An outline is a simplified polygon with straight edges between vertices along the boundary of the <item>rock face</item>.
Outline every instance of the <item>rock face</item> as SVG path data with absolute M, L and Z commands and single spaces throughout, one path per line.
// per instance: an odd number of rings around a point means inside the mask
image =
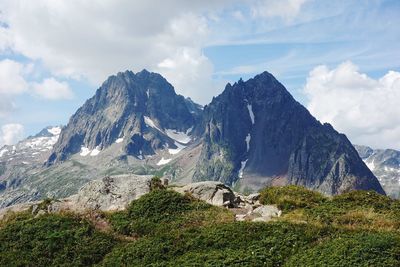
M 125 209 L 128 204 L 146 194 L 150 191 L 150 183 L 152 176 L 122 175 L 117 176 L 112 176 L 106 177 L 101 180 L 92 181 L 87 184 L 75 195 L 69 198 L 69 199 L 73 204 L 75 210 L 100 210 L 104 211 L 119 210 Z
M 53 151 L 48 161 L 48 165 L 66 160 L 73 154 L 89 155 L 96 156 L 100 151 L 114 143 L 123 143 L 125 154 L 141 158 L 145 155 L 153 155 L 157 149 L 161 149 L 166 146 L 175 149 L 179 148 L 173 137 L 190 133 L 198 118 L 200 111 L 199 107 L 190 100 L 176 94 L 173 88 L 161 75 L 144 70 L 135 74 L 131 71 L 127 71 L 108 78 L 97 91 L 94 97 L 88 100 L 71 118 L 67 126 L 63 129 L 59 139 L 55 145 Z
M 375 175 L 379 180 L 386 193 L 390 196 L 396 198 L 400 198 L 400 151 L 395 150 L 391 149 L 373 149 L 367 146 L 362 146 L 354 145 L 360 156 L 369 168 Z
M 265 72 L 245 82 L 241 80 L 233 85 L 228 84 L 222 94 L 213 99 L 211 103 L 204 108 L 202 126 L 204 130 L 203 147 L 194 176 L 194 181 L 209 180 L 219 181 L 245 191 L 256 191 L 265 186 L 293 184 L 300 185 L 331 195 L 354 189 L 362 189 L 373 190 L 385 194 L 377 179 L 361 160 L 356 151 L 345 135 L 337 133 L 329 124 L 320 124 L 302 105 L 295 101 L 288 91 L 270 74 Z
M 212 205 L 218 206 L 233 207 L 235 206 L 235 201 L 236 197 L 232 190 L 227 186 L 220 182 L 206 181 L 204 182 L 192 183 L 182 187 L 174 187 L 173 189 L 178 192 L 183 194 L 188 193 L 194 197 L 198 199 L 202 200 Z

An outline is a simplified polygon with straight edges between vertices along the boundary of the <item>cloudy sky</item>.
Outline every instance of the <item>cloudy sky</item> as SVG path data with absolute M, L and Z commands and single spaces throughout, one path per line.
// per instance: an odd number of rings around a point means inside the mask
M 0 145 L 12 143 L 49 125 L 65 124 L 73 113 L 99 86 L 109 75 L 128 69 L 137 72 L 144 68 L 161 73 L 175 86 L 177 92 L 190 97 L 202 104 L 207 104 L 213 96 L 219 94 L 227 82 L 233 82 L 240 78 L 247 79 L 265 70 L 274 74 L 303 105 L 322 122 L 330 122 L 338 130 L 346 134 L 353 143 L 369 145 L 376 148 L 400 148 L 400 1 L 368 0 L 226 0 L 203 0 L 199 1 L 173 0 L 158 1 L 122 0 L 85 1 L 77 0 L 0 0 Z

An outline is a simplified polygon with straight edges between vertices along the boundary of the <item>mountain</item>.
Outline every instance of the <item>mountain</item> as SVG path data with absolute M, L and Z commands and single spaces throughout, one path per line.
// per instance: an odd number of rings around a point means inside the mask
M 367 146 L 354 145 L 360 156 L 370 169 L 376 176 L 380 182 L 386 193 L 390 196 L 396 198 L 400 198 L 400 151 L 395 150 L 391 149 L 373 149 Z
M 300 185 L 331 195 L 338 194 L 355 189 L 374 190 L 382 194 L 385 194 L 377 179 L 363 162 L 346 136 L 335 131 L 331 125 L 318 122 L 302 105 L 295 101 L 288 91 L 267 71 L 245 82 L 241 80 L 233 85 L 228 84 L 222 94 L 215 98 L 204 109 L 202 125 L 204 129 L 203 145 L 200 158 L 197 164 L 194 176 L 194 180 L 198 181 L 211 179 L 221 181 L 243 191 L 255 191 L 266 186 L 291 184 Z
M 97 91 L 94 97 L 88 100 L 71 118 L 69 122 L 62 132 L 47 163 L 49 165 L 67 160 L 71 155 L 78 153 L 85 155 L 97 156 L 101 151 L 115 143 L 123 143 L 123 149 L 126 155 L 134 156 L 140 159 L 155 154 L 155 151 L 168 147 L 172 149 L 179 149 L 180 145 L 190 142 L 189 135 L 200 116 L 201 108 L 190 100 L 176 94 L 173 87 L 161 75 L 144 70 L 135 74 L 130 71 L 122 72 L 108 78 Z
M 0 150 L 0 207 L 47 198 L 63 198 L 77 193 L 82 186 L 91 181 L 112 175 L 132 174 L 162 176 L 169 179 L 170 183 L 183 185 L 195 181 L 213 180 L 222 182 L 243 192 L 254 192 L 266 186 L 292 184 L 301 185 L 331 195 L 338 194 L 354 189 L 366 189 L 385 194 L 378 181 L 359 156 L 345 135 L 337 133 L 328 123 L 323 125 L 310 115 L 271 74 L 265 72 L 245 82 L 241 80 L 233 85 L 228 84 L 223 92 L 204 108 L 191 100 L 175 93 L 173 86 L 161 75 L 144 70 L 137 73 L 126 71 L 109 77 L 99 88 L 93 97 L 88 100 L 71 117 L 66 126 L 46 129 L 13 147 L 8 146 Z
M 54 127 L 46 127 L 35 136 L 31 136 L 21 141 L 15 145 L 9 145 L 3 146 L 0 150 L 0 191 L 3 195 L 5 190 L 14 190 L 20 187 L 28 173 L 37 171 L 48 158 L 54 145 L 58 140 L 61 130 L 61 126 L 56 126 Z M 1 207 L 1 200 L 0 205 Z

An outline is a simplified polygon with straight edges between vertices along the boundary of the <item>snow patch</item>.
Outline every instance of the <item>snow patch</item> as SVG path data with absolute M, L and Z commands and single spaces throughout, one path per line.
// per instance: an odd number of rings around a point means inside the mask
M 175 149 L 168 149 L 168 152 L 172 155 L 178 154 L 179 152 L 185 148 L 187 147 L 177 142 L 174 142 L 174 144 L 178 147 Z
M 90 156 L 96 156 L 102 151 L 98 148 L 100 147 L 96 147 L 93 151 L 90 152 Z
M 48 132 L 53 135 L 59 135 L 61 132 L 61 127 L 54 127 L 46 130 L 48 131 Z
M 255 117 L 253 111 L 252 106 L 251 104 L 247 104 L 247 108 L 250 116 L 251 121 L 254 126 L 255 123 Z
M 251 136 L 249 132 L 245 139 L 247 147 L 247 152 L 248 152 L 250 148 L 250 144 Z
M 115 142 L 115 143 L 119 143 L 123 142 L 124 139 L 122 138 L 118 138 Z
M 364 161 L 367 166 L 371 171 L 375 170 L 375 165 L 373 161 L 371 162 Z
M 164 159 L 164 157 L 160 158 L 162 159 L 156 164 L 159 166 L 164 165 L 170 162 L 172 159 Z
M 146 94 L 147 94 L 147 98 L 149 98 L 150 92 L 149 94 L 149 89 L 147 89 Z
M 162 130 L 156 126 L 155 122 L 150 118 L 146 116 L 144 116 L 144 120 L 146 125 L 150 127 L 154 128 L 162 132 Z
M 246 160 L 241 162 L 241 167 L 238 173 L 239 178 L 242 178 L 243 176 L 243 172 L 248 160 L 247 158 Z
M 2 157 L 7 151 L 8 153 L 8 149 L 4 149 L 0 151 L 0 157 Z
M 166 129 L 165 132 L 167 135 L 167 136 L 176 141 L 182 144 L 186 144 L 190 142 L 191 140 L 190 136 L 188 136 L 187 132 L 181 132 L 171 129 Z
M 91 152 L 92 151 L 88 148 L 83 146 L 81 148 L 80 156 L 83 156 L 84 157 L 90 154 Z
M 186 134 L 188 135 L 192 132 L 193 128 L 193 126 L 191 127 L 188 129 L 187 128 Z
M 142 150 L 139 150 L 139 155 L 137 157 L 141 160 L 145 159 L 144 158 L 143 153 L 142 155 Z

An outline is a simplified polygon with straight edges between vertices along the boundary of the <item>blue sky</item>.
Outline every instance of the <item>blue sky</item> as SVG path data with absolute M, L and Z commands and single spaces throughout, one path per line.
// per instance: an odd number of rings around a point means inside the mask
M 400 107 L 400 51 L 398 47 L 400 39 L 400 1 L 368 0 L 363 1 L 283 0 L 203 1 L 147 1 L 107 0 L 95 5 L 76 0 L 64 1 L 38 0 L 0 0 L 0 128 L 0 145 L 15 142 L 19 139 L 37 132 L 47 125 L 66 124 L 69 118 L 109 75 L 128 69 L 139 71 L 144 68 L 161 73 L 175 86 L 177 92 L 205 104 L 222 91 L 227 82 L 234 82 L 240 78 L 247 79 L 265 70 L 270 72 L 287 87 L 296 99 L 308 108 L 319 120 L 332 123 L 334 127 L 348 135 L 351 141 L 376 147 L 400 148 Z M 5 129 L 4 124 L 17 126 Z M 14 129 L 11 135 L 3 131 Z

